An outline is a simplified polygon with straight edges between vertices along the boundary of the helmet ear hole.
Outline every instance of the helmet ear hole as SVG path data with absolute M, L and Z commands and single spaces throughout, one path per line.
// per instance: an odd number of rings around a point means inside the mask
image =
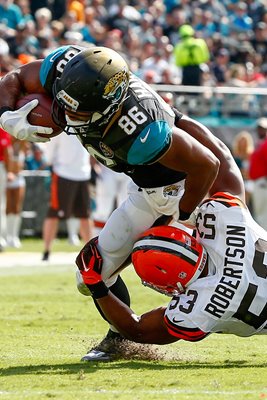
M 199 277 L 206 263 L 207 257 L 207 253 L 201 244 L 193 237 L 183 230 L 170 226 L 158 226 L 145 231 L 139 238 L 134 245 L 132 255 L 132 262 L 136 272 L 143 282 L 150 287 L 168 295 L 176 295 L 185 291 L 185 288 Z

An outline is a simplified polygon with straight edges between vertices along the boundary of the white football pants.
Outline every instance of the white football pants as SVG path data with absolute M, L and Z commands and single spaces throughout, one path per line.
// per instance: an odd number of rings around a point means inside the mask
M 120 269 L 121 264 L 125 261 L 132 251 L 133 245 L 136 240 L 141 233 L 152 226 L 155 221 L 162 215 L 174 216 L 175 220 L 179 218 L 179 202 L 184 192 L 184 180 L 175 184 L 169 185 L 164 187 L 148 189 L 140 189 L 131 181 L 128 186 L 128 198 L 113 212 L 99 235 L 98 247 L 103 258 L 102 276 L 107 286 L 112 286 L 115 282 Z M 79 271 L 77 271 L 77 285 L 80 292 L 89 295 L 88 290 L 83 283 Z

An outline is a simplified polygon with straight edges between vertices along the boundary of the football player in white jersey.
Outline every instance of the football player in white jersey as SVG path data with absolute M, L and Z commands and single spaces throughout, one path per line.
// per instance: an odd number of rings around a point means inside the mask
M 254 221 L 243 199 L 224 191 L 226 184 L 217 182 L 218 191 L 202 202 L 197 213 L 195 238 L 185 231 L 172 226 L 160 226 L 151 228 L 143 233 L 135 244 L 132 256 L 134 267 L 144 284 L 172 297 L 168 306 L 155 309 L 138 316 L 129 307 L 122 303 L 108 290 L 96 268 L 87 275 L 87 285 L 108 320 L 127 338 L 133 341 L 144 343 L 165 344 L 180 340 L 197 341 L 203 339 L 209 334 L 218 332 L 246 337 L 250 335 L 267 333 L 267 232 Z M 240 176 L 236 175 L 233 182 L 240 186 Z M 77 258 L 78 266 L 81 260 Z

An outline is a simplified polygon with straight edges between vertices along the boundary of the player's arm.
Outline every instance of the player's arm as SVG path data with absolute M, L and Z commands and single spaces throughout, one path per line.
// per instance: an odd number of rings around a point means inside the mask
M 141 343 L 160 344 L 167 344 L 179 340 L 179 338 L 173 336 L 168 333 L 164 318 L 165 307 L 161 307 L 150 311 L 138 317 L 132 310 L 109 291 L 107 295 L 97 299 L 97 301 L 103 312 L 110 323 L 117 328 L 120 333 L 129 340 Z
M 166 154 L 160 159 L 160 163 L 169 168 L 179 171 L 184 171 L 187 175 L 185 185 L 185 192 L 180 202 L 180 212 L 191 214 L 193 210 L 197 207 L 209 191 L 210 187 L 213 185 L 218 173 L 220 163 L 217 157 L 205 146 L 204 146 L 186 132 L 178 128 L 173 127 L 172 143 Z
M 89 292 L 98 303 L 106 318 L 112 325 L 114 325 L 123 336 L 133 341 L 144 343 L 165 344 L 174 342 L 179 339 L 169 334 L 164 321 L 164 316 L 165 308 L 161 307 L 150 311 L 138 317 L 129 307 L 122 302 L 114 295 L 110 291 L 102 280 L 101 275 L 103 260 L 97 246 L 98 242 L 98 237 L 92 239 L 85 245 L 76 258 L 76 263 L 79 269 L 79 274 L 82 278 L 84 284 Z M 84 292 L 83 294 L 89 294 Z
M 48 141 L 51 139 L 38 137 L 38 133 L 46 134 L 50 134 L 53 132 L 52 128 L 43 127 L 30 125 L 27 119 L 28 114 L 37 106 L 39 100 L 33 100 L 16 111 L 16 103 L 22 93 L 45 93 L 45 90 L 42 86 L 39 75 L 42 60 L 38 60 L 24 65 L 21 67 L 5 75 L 0 81 L 0 90 L 1 94 L 0 101 L 0 125 L 3 129 L 16 138 L 22 140 L 36 141 L 43 142 Z
M 0 81 L 0 89 L 1 93 L 0 102 L 0 108 L 5 107 L 10 107 L 10 109 L 14 110 L 17 102 L 22 93 L 45 93 L 45 90 L 42 85 L 40 81 L 39 74 L 42 60 L 37 60 L 30 63 L 24 65 L 10 72 L 4 76 Z
M 209 129 L 197 121 L 192 119 L 187 116 L 183 116 L 176 125 L 181 129 L 185 131 L 199 142 L 212 151 L 212 153 L 220 160 L 220 167 L 216 178 L 209 190 L 209 194 L 211 195 L 219 191 L 225 191 L 238 196 L 245 202 L 245 191 L 244 184 L 241 173 L 228 148 L 223 142 L 213 135 Z

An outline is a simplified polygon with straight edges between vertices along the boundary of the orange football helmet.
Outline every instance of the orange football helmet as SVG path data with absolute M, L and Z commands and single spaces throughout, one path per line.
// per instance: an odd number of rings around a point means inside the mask
M 172 226 L 159 226 L 151 228 L 144 232 L 134 244 L 132 255 L 132 262 L 136 272 L 141 279 L 143 284 L 167 295 L 172 296 L 183 293 L 188 285 L 197 279 L 200 275 L 206 263 L 207 257 L 206 249 L 192 236 L 185 231 Z

